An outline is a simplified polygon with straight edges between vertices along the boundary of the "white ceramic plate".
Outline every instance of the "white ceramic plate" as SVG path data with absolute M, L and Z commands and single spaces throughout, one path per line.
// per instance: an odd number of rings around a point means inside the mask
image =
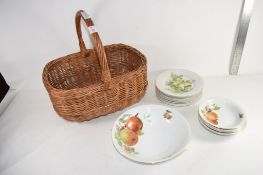
M 244 125 L 239 128 L 229 129 L 219 128 L 212 125 L 203 120 L 200 116 L 201 115 L 197 115 L 199 116 L 200 123 L 201 122 L 207 126 L 208 127 L 219 132 L 231 132 L 229 133 L 235 132 L 236 133 L 240 131 L 244 128 L 245 124 L 245 122 L 242 124 Z
M 199 114 L 203 121 L 207 123 L 207 125 L 218 128 L 224 130 L 238 130 L 243 127 L 246 120 L 246 116 L 242 108 L 232 101 L 227 99 L 221 98 L 213 98 L 202 103 L 199 107 Z
M 157 86 L 155 86 L 156 91 L 157 91 L 161 94 L 167 97 L 168 98 L 176 99 L 181 100 L 189 99 L 194 98 L 197 96 L 201 95 L 203 90 L 202 88 L 201 91 L 197 93 L 192 96 L 188 96 L 182 97 L 172 96 L 164 93 L 160 90 L 159 90 Z
M 194 103 L 196 103 L 191 101 L 187 102 L 172 102 L 164 99 L 157 94 L 156 93 L 156 97 L 163 103 L 170 106 L 181 107 L 189 106 L 193 104 Z
M 187 102 L 185 103 L 192 101 L 196 101 L 200 99 L 202 95 L 202 91 L 196 95 L 191 97 L 186 98 L 182 98 L 178 99 L 178 98 L 167 96 L 162 93 L 156 88 L 156 94 L 160 97 L 166 100 L 171 101 L 176 103 L 177 102 Z
M 214 127 L 213 128 L 210 124 L 209 126 L 208 123 L 202 120 L 202 119 L 199 115 L 199 122 L 200 122 L 210 129 L 211 129 L 217 132 L 226 133 L 237 133 L 241 130 L 225 130 Z
M 213 129 L 212 129 L 209 127 L 204 123 L 203 123 L 201 119 L 199 117 L 199 121 L 202 126 L 208 131 L 215 134 L 223 136 L 230 136 L 236 134 L 236 132 L 219 132 Z
M 142 163 L 151 164 L 157 163 L 161 162 L 166 161 L 175 157 L 182 152 L 183 152 L 190 138 L 190 127 L 188 123 L 185 119 L 183 115 L 171 108 L 165 106 L 159 105 L 144 105 L 135 107 L 125 112 L 116 120 L 112 130 L 112 137 L 113 143 L 118 152 L 125 157 L 131 160 Z
M 161 102 L 170 106 L 181 107 L 189 106 L 194 104 L 199 101 L 199 100 L 201 97 L 201 95 L 198 97 L 191 99 L 183 101 L 182 100 L 168 99 L 164 96 L 163 96 L 156 91 L 156 96 Z
M 165 104 L 174 105 L 181 105 L 185 106 L 192 105 L 194 102 L 195 104 L 195 101 L 181 102 L 177 102 L 168 100 L 161 97 L 157 94 L 156 93 L 157 98 L 162 102 L 165 102 Z
M 197 74 L 193 72 L 187 70 L 181 69 L 175 69 L 173 70 L 168 70 L 163 72 L 159 75 L 158 76 L 156 80 L 156 86 L 160 91 L 169 96 L 180 98 L 190 97 L 195 95 L 201 92 L 203 88 L 203 83 L 204 85 L 202 78 Z M 180 92 L 180 93 L 172 91 L 170 88 L 167 84 L 168 81 L 170 80 L 172 72 L 173 73 L 177 75 L 182 75 L 184 80 L 193 80 L 192 87 L 192 89 L 186 92 Z

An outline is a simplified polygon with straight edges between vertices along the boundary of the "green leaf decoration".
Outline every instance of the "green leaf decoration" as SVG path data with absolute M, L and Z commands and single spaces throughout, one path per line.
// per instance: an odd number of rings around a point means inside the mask
M 220 107 L 214 104 L 213 106 L 213 110 L 219 110 L 220 108 Z
M 149 114 L 150 115 L 145 115 L 143 116 L 143 120 L 147 122 L 151 122 L 151 115 Z
M 142 130 L 138 130 L 140 131 L 136 131 L 138 132 L 136 133 L 138 136 L 142 136 L 144 133 L 143 134 Z
M 133 114 L 124 114 L 122 118 L 126 118 L 132 115 Z
M 120 139 L 119 134 L 118 132 L 115 132 L 115 138 L 120 146 L 122 146 L 122 143 Z
M 214 110 L 219 110 L 221 108 L 219 107 L 215 107 Z
M 191 90 L 192 90 L 193 85 L 194 81 L 195 80 L 185 80 L 183 77 L 183 75 L 176 75 L 175 73 L 171 73 L 169 81 L 166 82 L 166 84 L 170 89 L 171 90 L 175 92 L 187 92 Z
M 122 142 L 119 140 L 117 140 L 118 144 L 121 146 L 122 146 Z
M 131 114 L 124 114 L 119 120 L 120 123 L 126 123 L 129 117 L 133 115 Z

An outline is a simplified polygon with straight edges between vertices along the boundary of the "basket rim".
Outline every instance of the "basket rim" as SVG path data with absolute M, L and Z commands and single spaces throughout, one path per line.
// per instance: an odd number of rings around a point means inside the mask
M 55 88 L 51 85 L 49 84 L 51 83 L 44 83 L 45 87 L 54 92 L 63 92 L 68 93 L 76 91 L 83 90 L 88 87 L 93 89 L 100 88 L 102 87 L 104 83 L 101 81 L 98 82 L 88 86 L 81 87 L 77 87 L 69 89 L 61 89 Z M 123 78 L 123 76 L 128 76 L 128 75 L 136 73 L 138 71 L 139 71 L 145 67 L 146 69 L 146 66 L 142 66 L 138 67 L 138 69 L 134 70 L 122 75 L 112 78 L 112 80 L 110 81 L 119 82 L 121 82 L 116 80 L 119 79 Z M 116 84 L 118 83 L 114 83 L 112 84 Z
M 55 59 L 47 63 L 44 68 L 42 73 L 42 77 L 43 83 L 46 88 L 46 89 L 51 90 L 54 92 L 63 92 L 68 93 L 81 90 L 85 90 L 83 89 L 87 87 L 92 88 L 94 88 L 103 86 L 104 83 L 102 81 L 98 81 L 98 82 L 88 86 L 71 88 L 72 89 L 61 89 L 53 87 L 50 83 L 48 79 L 48 74 L 47 76 L 48 70 L 51 66 L 51 64 L 72 55 L 77 55 L 77 54 L 81 55 L 81 52 L 77 52 L 75 53 L 69 54 Z M 113 47 L 121 47 L 126 48 L 131 50 L 144 60 L 142 65 L 141 65 L 137 68 L 136 69 L 124 74 L 118 76 L 111 79 L 113 80 L 110 81 L 116 81 L 116 79 L 118 79 L 124 76 L 129 76 L 127 75 L 133 74 L 139 71 L 144 68 L 145 68 L 147 72 L 147 60 L 144 54 L 143 55 L 140 51 L 133 47 L 125 44 L 119 43 L 120 44 L 116 44 L 104 45 L 105 49 Z M 87 51 L 96 51 L 93 49 L 87 49 Z

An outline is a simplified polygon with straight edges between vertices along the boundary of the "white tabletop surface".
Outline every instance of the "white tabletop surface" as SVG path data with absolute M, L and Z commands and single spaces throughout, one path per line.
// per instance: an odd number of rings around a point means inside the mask
M 69 122 L 59 117 L 54 111 L 48 96 L 44 88 L 22 88 L 4 113 L 0 117 L 0 175 L 40 175 L 44 174 L 57 175 L 85 175 L 90 174 L 139 175 L 162 174 L 169 175 L 176 174 L 181 175 L 188 174 L 216 175 L 229 174 L 234 175 L 263 174 L 263 126 L 263 118 L 261 110 L 263 95 L 263 75 L 242 75 L 240 76 L 232 76 L 204 77 L 205 85 L 203 96 L 201 101 L 212 97 L 223 97 L 231 99 L 235 101 L 243 107 L 246 112 L 248 117 L 247 126 L 242 132 L 235 136 L 218 136 L 211 133 L 206 130 L 198 123 L 197 112 L 198 104 L 190 107 L 178 108 L 188 121 L 191 127 L 192 133 L 192 137 L 190 142 L 187 147 L 186 151 L 174 159 L 170 161 L 156 165 L 144 165 L 132 162 L 123 157 L 115 150 L 111 140 L 111 129 L 115 120 L 123 112 L 121 111 L 86 122 L 79 123 L 73 122 Z M 144 98 L 138 103 L 134 105 L 149 104 L 161 104 L 155 96 L 154 89 L 154 80 L 157 73 L 150 73 L 148 90 Z

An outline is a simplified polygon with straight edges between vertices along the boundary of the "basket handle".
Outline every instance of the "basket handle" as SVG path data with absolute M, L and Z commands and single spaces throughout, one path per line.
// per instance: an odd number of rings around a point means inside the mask
M 81 54 L 84 56 L 86 55 L 86 51 L 87 51 L 85 44 L 82 37 L 81 25 L 80 24 L 81 18 L 83 19 L 88 28 L 92 43 L 96 51 L 99 61 L 101 67 L 102 75 L 101 79 L 104 83 L 112 81 L 111 80 L 111 76 L 107 61 L 106 54 L 102 43 L 98 33 L 97 32 L 94 26 L 94 24 L 92 20 L 86 12 L 82 10 L 80 10 L 76 13 L 75 20 L 76 29 L 77 33 L 79 42 L 80 50 Z

